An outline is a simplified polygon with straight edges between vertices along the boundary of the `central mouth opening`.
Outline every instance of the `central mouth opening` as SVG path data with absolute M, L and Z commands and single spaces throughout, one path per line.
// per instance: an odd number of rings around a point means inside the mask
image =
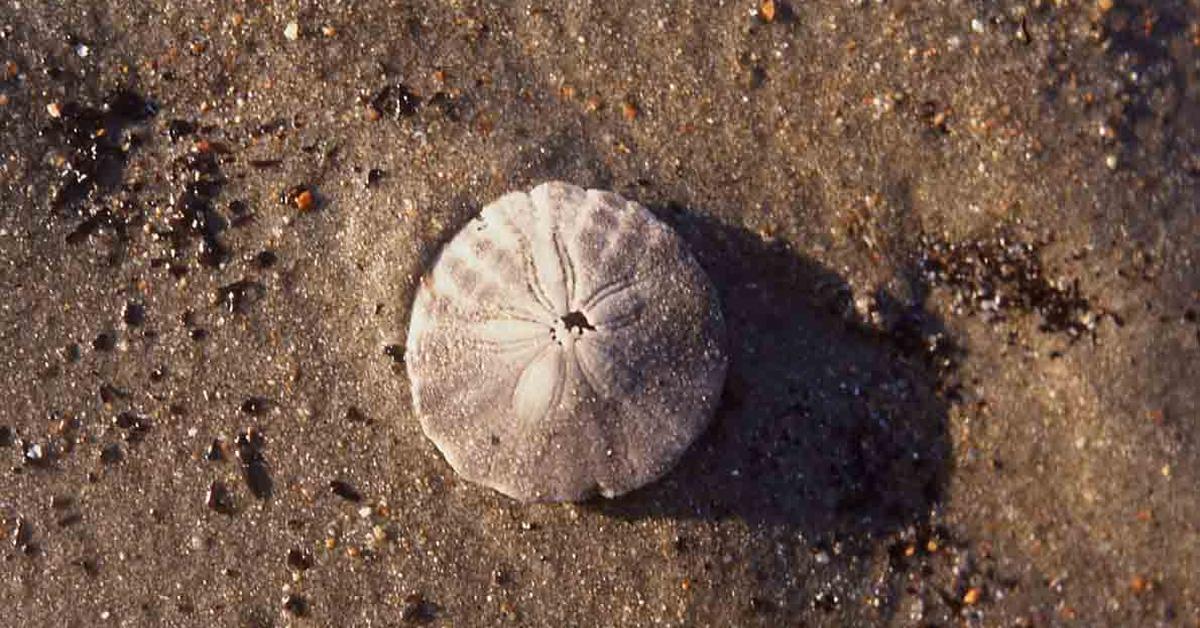
M 562 317 L 561 320 L 563 324 L 569 331 L 582 333 L 584 330 L 595 331 L 595 327 L 590 323 L 582 312 L 577 311 L 573 311 Z

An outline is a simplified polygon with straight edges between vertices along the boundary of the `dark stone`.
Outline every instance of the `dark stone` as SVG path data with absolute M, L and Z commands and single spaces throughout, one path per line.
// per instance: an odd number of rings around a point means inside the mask
M 102 333 L 97 335 L 92 344 L 94 350 L 97 351 L 108 352 L 113 350 L 116 345 L 115 337 L 109 333 Z
M 332 480 L 329 485 L 332 492 L 339 497 L 354 502 L 359 502 L 362 498 L 361 494 L 351 485 L 341 480 Z
M 197 128 L 195 123 L 191 121 L 182 119 L 173 119 L 167 123 L 167 134 L 171 141 L 173 142 L 185 136 L 194 134 Z
M 122 314 L 122 319 L 125 324 L 130 327 L 134 327 L 141 326 L 145 321 L 145 310 L 143 305 L 136 302 L 130 301 L 125 304 Z
M 263 460 L 252 462 L 244 467 L 244 476 L 248 487 L 256 498 L 263 500 L 269 499 L 273 493 L 273 481 L 269 473 L 268 468 Z
M 17 518 L 15 532 L 13 536 L 13 546 L 22 551 L 28 552 L 32 546 L 33 530 L 32 526 L 25 518 Z
M 225 484 L 219 481 L 213 481 L 210 485 L 206 497 L 206 505 L 211 509 L 219 513 L 227 515 L 234 515 L 234 509 L 233 498 Z
M 256 498 L 262 500 L 269 499 L 273 492 L 273 482 L 270 476 L 266 460 L 262 450 L 265 445 L 265 439 L 260 431 L 254 428 L 239 434 L 235 442 L 238 460 L 243 464 L 243 475 L 248 487 Z
M 403 364 L 405 354 L 403 346 L 396 344 L 391 344 L 384 347 L 383 352 L 387 357 L 391 358 L 394 363 L 399 364 Z
M 358 423 L 369 423 L 370 421 L 362 411 L 357 406 L 351 406 L 347 408 L 346 419 L 351 422 Z
M 292 549 L 287 553 L 286 562 L 289 568 L 298 571 L 306 571 L 312 567 L 312 559 L 310 555 L 303 551 L 298 549 Z
M 408 87 L 398 82 L 394 84 L 384 86 L 370 100 L 371 106 L 381 114 L 395 120 L 415 115 L 421 103 L 420 98 L 410 91 Z
M 267 269 L 273 267 L 277 261 L 277 256 L 273 251 L 265 250 L 256 255 L 255 260 L 255 265 L 260 269 Z

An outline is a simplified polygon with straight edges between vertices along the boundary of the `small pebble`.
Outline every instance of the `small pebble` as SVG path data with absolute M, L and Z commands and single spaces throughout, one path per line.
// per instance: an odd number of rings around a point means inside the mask
M 211 509 L 219 513 L 229 515 L 234 514 L 233 501 L 232 496 L 225 484 L 219 481 L 213 481 L 210 485 L 206 498 L 206 505 Z
M 24 458 L 26 463 L 31 465 L 40 466 L 44 465 L 48 462 L 49 458 L 45 448 L 40 444 L 36 443 L 26 444 L 24 451 Z
M 329 485 L 331 492 L 340 497 L 349 501 L 357 502 L 362 500 L 361 494 L 352 486 L 348 483 L 340 480 L 332 480 Z
M 112 351 L 116 345 L 116 340 L 112 334 L 104 333 L 100 333 L 94 340 L 92 344 L 95 351 Z
M 32 546 L 33 529 L 31 524 L 23 518 L 17 518 L 14 533 L 12 538 L 13 546 L 18 549 L 28 553 Z
M 303 212 L 311 211 L 315 204 L 315 198 L 310 190 L 305 189 L 298 194 L 295 198 L 295 204 L 298 209 Z
M 637 107 L 632 101 L 626 101 L 622 103 L 622 113 L 624 118 L 628 121 L 633 121 L 637 117 L 639 112 Z
M 305 571 L 312 567 L 312 560 L 310 556 L 301 550 L 297 549 L 292 549 L 287 554 L 286 559 L 286 563 L 288 567 L 296 571 Z
M 130 327 L 134 327 L 141 326 L 145 320 L 145 310 L 143 305 L 134 301 L 130 301 L 125 304 L 122 313 L 122 319 L 125 324 Z
M 383 352 L 386 356 L 390 357 L 395 364 L 402 364 L 404 361 L 404 348 L 402 345 L 394 344 L 385 346 Z
M 777 6 L 775 0 L 762 0 L 759 10 L 759 13 L 763 20 L 767 22 L 772 22 L 775 20 L 777 13 Z
M 299 25 L 295 22 L 289 22 L 284 29 L 284 34 L 287 39 L 293 41 L 297 40 L 300 35 Z

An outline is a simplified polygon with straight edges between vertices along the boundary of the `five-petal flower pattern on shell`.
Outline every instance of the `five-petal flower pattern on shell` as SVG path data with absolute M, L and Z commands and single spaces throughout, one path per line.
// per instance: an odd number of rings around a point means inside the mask
M 406 352 L 416 409 L 424 431 L 460 475 L 525 501 L 580 500 L 596 493 L 615 497 L 663 475 L 707 424 L 716 406 L 725 377 L 724 326 L 714 288 L 680 238 L 646 209 L 615 194 L 554 182 L 525 193 L 511 193 L 489 205 L 446 245 L 420 287 L 413 307 Z

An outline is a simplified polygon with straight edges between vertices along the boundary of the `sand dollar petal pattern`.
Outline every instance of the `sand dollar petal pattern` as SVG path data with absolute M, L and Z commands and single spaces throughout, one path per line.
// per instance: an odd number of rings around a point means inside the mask
M 719 400 L 727 368 L 724 322 L 714 288 L 679 236 L 642 206 L 612 193 L 550 181 L 526 193 L 509 193 L 487 206 L 448 243 L 420 284 L 412 312 L 406 353 L 415 406 L 423 430 L 459 475 L 522 501 L 577 501 L 599 494 L 611 498 L 649 483 L 668 471 L 709 422 Z

